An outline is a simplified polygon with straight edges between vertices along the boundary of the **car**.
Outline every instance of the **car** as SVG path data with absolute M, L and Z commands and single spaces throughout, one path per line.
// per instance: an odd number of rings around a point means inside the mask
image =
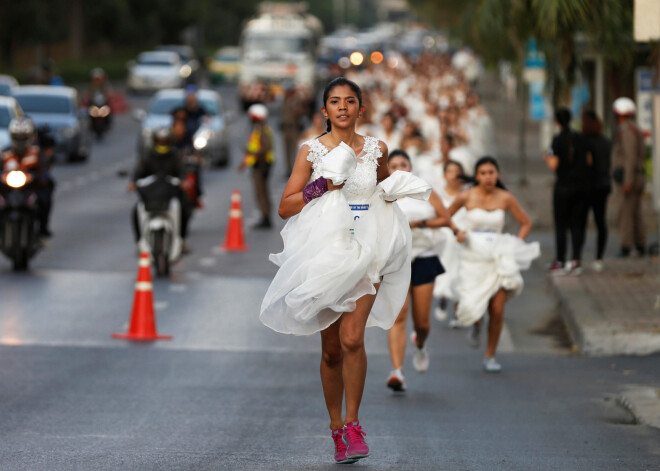
M 207 66 L 212 83 L 235 82 L 238 80 L 240 66 L 239 64 L 240 48 L 236 46 L 228 46 L 218 49 L 212 58 L 208 62 Z
M 208 114 L 193 137 L 194 148 L 206 159 L 219 166 L 226 166 L 230 159 L 230 143 L 228 125 L 230 114 L 224 108 L 220 94 L 213 90 L 199 89 L 196 93 L 198 101 Z M 141 123 L 141 130 L 138 140 L 138 152 L 142 156 L 151 149 L 153 131 L 158 128 L 172 125 L 171 111 L 184 105 L 186 91 L 182 89 L 165 89 L 156 93 L 150 102 L 148 110 L 135 110 L 134 115 Z
M 0 96 L 0 152 L 9 146 L 11 142 L 8 130 L 8 127 L 11 120 L 17 117 L 23 116 L 23 112 L 18 103 L 13 97 L 4 96 Z
M 0 75 L 0 96 L 11 96 L 12 89 L 18 86 L 18 82 L 13 76 L 7 75 Z
M 79 111 L 77 91 L 73 88 L 64 86 L 40 85 L 14 87 L 12 94 L 21 107 L 25 114 L 33 120 L 37 128 L 46 125 L 52 130 L 55 140 L 55 158 L 64 158 L 69 161 L 83 161 L 88 158 L 91 144 L 91 136 L 89 132 L 86 114 Z
M 130 91 L 134 92 L 159 90 L 160 89 L 181 87 L 185 85 L 187 79 L 192 73 L 190 66 L 183 63 L 178 53 L 171 51 L 146 51 L 139 54 L 136 61 L 129 62 L 128 86 Z
M 190 74 L 187 78 L 187 83 L 193 83 L 196 81 L 200 65 L 193 48 L 188 45 L 160 45 L 156 47 L 156 51 L 170 51 L 178 54 L 184 66 L 184 71 L 186 64 L 189 68 Z

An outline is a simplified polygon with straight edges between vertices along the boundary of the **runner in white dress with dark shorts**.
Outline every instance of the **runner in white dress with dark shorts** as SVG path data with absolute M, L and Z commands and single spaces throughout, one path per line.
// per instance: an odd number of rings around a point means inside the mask
M 487 310 L 489 314 L 488 343 L 483 364 L 485 372 L 500 372 L 501 366 L 494 357 L 503 325 L 505 302 L 522 291 L 523 283 L 520 271 L 529 268 L 532 261 L 540 255 L 539 242 L 527 243 L 523 242 L 531 230 L 531 221 L 514 196 L 506 190 L 499 180 L 499 167 L 493 157 L 483 157 L 476 162 L 474 176 L 476 183 L 474 187 L 457 196 L 449 211 L 453 215 L 462 207 L 467 208 L 464 219 L 465 227 L 457 234 L 457 240 L 464 245 L 460 253 L 460 262 L 458 286 L 459 305 L 456 313 L 459 321 L 465 325 L 475 326 L 467 335 L 473 346 L 478 346 L 478 331 L 482 318 Z M 502 233 L 506 211 L 509 211 L 520 227 L 517 237 Z

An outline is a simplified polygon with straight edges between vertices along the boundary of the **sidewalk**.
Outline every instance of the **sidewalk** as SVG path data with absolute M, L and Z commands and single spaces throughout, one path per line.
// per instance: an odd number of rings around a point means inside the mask
M 626 355 L 644 355 L 660 351 L 660 269 L 657 258 L 605 259 L 605 271 L 598 273 L 586 269 L 581 277 L 567 276 L 548 277 L 548 283 L 558 300 L 562 317 L 579 352 L 589 356 Z M 506 184 L 528 212 L 536 230 L 553 231 L 551 199 L 553 176 L 542 163 L 539 153 L 539 125 L 528 122 L 526 136 L 528 160 L 527 167 L 527 185 L 520 187 L 518 175 L 518 124 L 521 108 L 518 103 L 504 101 L 503 93 L 496 76 L 489 73 L 479 85 L 484 105 L 490 112 L 493 121 Z M 654 241 L 657 224 L 657 217 L 650 207 L 650 198 L 646 198 L 644 211 L 649 241 Z M 610 244 L 616 244 L 616 227 L 610 227 Z M 610 213 L 616 210 L 616 201 L 610 197 Z

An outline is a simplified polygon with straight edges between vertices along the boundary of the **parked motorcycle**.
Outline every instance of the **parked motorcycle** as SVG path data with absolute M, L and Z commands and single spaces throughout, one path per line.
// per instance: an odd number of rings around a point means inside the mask
M 95 134 L 98 140 L 102 139 L 104 133 L 109 130 L 111 119 L 111 110 L 106 95 L 101 92 L 97 92 L 92 95 L 90 106 L 88 108 L 88 113 L 90 120 L 90 127 Z
M 33 175 L 19 170 L 3 172 L 0 181 L 0 249 L 6 256 L 12 260 L 14 271 L 22 271 L 27 269 L 29 260 L 36 254 L 40 247 L 39 236 L 39 225 L 37 196 L 33 188 Z
M 137 207 L 138 221 L 140 232 L 139 248 L 141 252 L 147 251 L 151 254 L 158 276 L 169 276 L 170 266 L 180 257 L 182 249 L 182 240 L 180 236 L 181 212 L 178 195 L 180 184 L 180 179 L 169 176 L 162 176 L 152 175 L 136 181 L 136 187 L 140 200 Z

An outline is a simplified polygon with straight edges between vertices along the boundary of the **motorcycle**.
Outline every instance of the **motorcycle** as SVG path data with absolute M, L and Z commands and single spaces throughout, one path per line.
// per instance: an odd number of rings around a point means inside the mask
M 90 105 L 88 108 L 88 113 L 90 120 L 90 127 L 95 134 L 98 140 L 102 139 L 104 133 L 109 129 L 111 118 L 111 110 L 107 98 L 103 92 L 96 92 L 92 97 Z
M 152 175 L 136 181 L 136 187 L 140 200 L 137 207 L 138 221 L 140 232 L 139 248 L 141 252 L 147 252 L 151 254 L 157 275 L 161 277 L 168 276 L 170 272 L 170 266 L 180 257 L 182 250 L 182 240 L 180 236 L 181 210 L 178 195 L 180 184 L 180 179 L 169 176 L 162 176 Z
M 27 269 L 29 260 L 35 255 L 41 246 L 39 240 L 39 225 L 37 196 L 33 188 L 33 176 L 28 173 L 18 170 L 4 172 L 0 179 L 0 250 L 13 261 L 13 271 L 23 271 Z

